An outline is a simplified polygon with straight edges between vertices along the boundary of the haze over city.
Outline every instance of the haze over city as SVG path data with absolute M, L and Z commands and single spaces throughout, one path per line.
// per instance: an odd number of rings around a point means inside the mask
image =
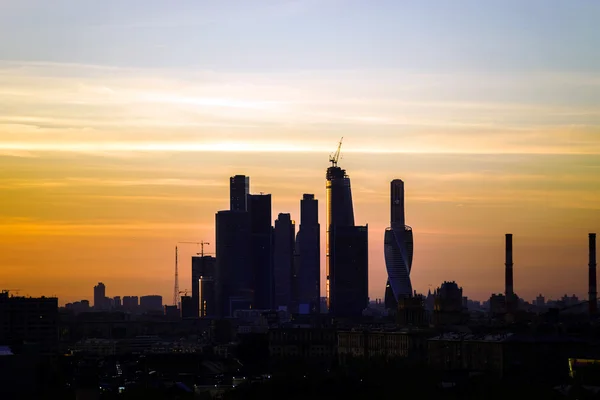
M 600 4 L 583 1 L 463 1 L 414 2 L 341 0 L 178 2 L 177 6 L 161 1 L 0 1 L 0 280 L 5 288 L 21 288 L 21 295 L 57 295 L 62 303 L 91 297 L 93 285 L 104 281 L 109 295 L 159 294 L 170 300 L 173 288 L 174 248 L 178 241 L 214 241 L 215 212 L 229 208 L 229 177 L 239 173 L 250 177 L 251 193 L 272 193 L 274 217 L 286 211 L 298 222 L 301 194 L 312 193 L 319 199 L 322 248 L 325 240 L 325 170 L 341 136 L 345 137 L 339 164 L 352 179 L 356 224 L 369 224 L 369 296 L 383 299 L 386 277 L 382 239 L 389 222 L 389 181 L 400 177 L 406 184 L 406 222 L 414 231 L 413 289 L 424 294 L 446 280 L 458 281 L 467 297 L 483 300 L 504 290 L 504 233 L 514 233 L 514 292 L 528 300 L 540 293 L 553 298 L 587 292 L 587 234 L 600 228 L 600 38 L 596 27 Z M 201 250 L 189 245 L 181 248 L 180 287 L 189 290 L 189 256 Z M 321 251 L 321 292 L 325 291 L 325 252 Z

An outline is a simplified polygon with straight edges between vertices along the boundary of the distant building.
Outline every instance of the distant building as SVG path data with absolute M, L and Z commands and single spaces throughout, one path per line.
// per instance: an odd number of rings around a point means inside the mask
M 216 302 L 215 291 L 216 258 L 211 256 L 192 256 L 192 305 L 193 309 L 192 314 L 195 318 L 215 315 Z
M 425 300 L 423 296 L 415 295 L 416 296 L 404 297 L 400 297 L 398 300 L 397 311 L 396 315 L 397 323 L 400 327 L 424 327 L 428 326 L 428 321 L 425 306 Z
M 489 300 L 490 314 L 492 318 L 503 318 L 507 312 L 507 308 L 506 297 L 502 294 L 492 294 Z
M 301 216 L 299 229 L 296 239 L 295 295 L 298 305 L 298 312 L 301 314 L 318 314 L 320 311 L 320 243 L 320 226 L 318 220 L 318 200 L 314 198 L 314 194 L 304 194 L 301 203 Z
M 113 308 L 116 309 L 121 309 L 122 305 L 121 297 L 119 296 L 115 296 L 113 299 Z
M 338 355 L 340 364 L 344 364 L 353 359 L 371 360 L 376 359 L 384 360 L 387 359 L 406 359 L 418 363 L 425 363 L 427 355 L 427 340 L 430 335 L 430 330 L 414 329 L 388 330 L 358 330 L 342 331 L 338 332 Z
M 242 175 L 236 175 L 230 178 L 230 211 L 247 211 L 247 197 L 249 193 L 249 177 Z
M 94 288 L 94 310 L 106 310 L 109 308 L 106 296 L 106 289 L 105 285 L 100 281 Z
M 181 299 L 181 317 L 185 319 L 193 318 L 197 318 L 197 315 L 195 315 L 195 310 L 192 297 L 190 296 L 182 296 Z
M 138 311 L 139 305 L 139 300 L 138 296 L 124 296 L 122 302 L 122 304 L 124 311 L 132 312 L 133 313 Z
M 140 307 L 141 311 L 146 312 L 163 312 L 163 301 L 162 296 L 158 295 L 148 295 L 140 297 Z
M 251 266 L 253 274 L 254 302 L 253 307 L 260 309 L 273 309 L 274 285 L 273 235 L 271 194 L 252 194 L 247 197 L 248 212 L 250 213 L 251 245 Z
M 368 294 L 368 226 L 334 226 L 331 236 L 332 244 L 332 255 L 335 265 L 335 275 L 330 281 L 330 289 L 335 295 L 330 298 L 330 304 L 329 313 L 339 317 L 359 317 L 367 306 L 369 301 Z
M 164 306 L 165 314 L 166 318 L 169 320 L 176 320 L 180 318 L 180 313 L 176 305 L 166 305 Z
M 291 214 L 281 213 L 275 222 L 274 237 L 274 271 L 275 303 L 275 309 L 282 308 L 290 311 L 292 300 L 292 279 L 293 271 L 294 249 L 295 224 L 290 215 Z
M 410 277 L 410 273 L 412 268 L 413 250 L 414 246 L 412 228 L 405 225 L 404 192 L 404 182 L 399 179 L 394 179 L 390 185 L 391 227 L 386 229 L 384 237 L 384 251 L 388 280 L 386 284 L 386 292 L 385 296 L 386 308 L 394 310 L 400 297 L 410 297 L 413 292 Z
M 42 298 L 10 297 L 8 292 L 1 292 L 0 297 L 0 344 L 12 346 L 14 353 L 18 353 L 24 344 L 35 345 L 40 353 L 55 353 L 58 349 L 58 298 Z
M 454 282 L 445 282 L 437 290 L 435 296 L 435 304 L 432 318 L 433 320 L 433 324 L 437 326 L 452 325 L 458 325 L 465 324 L 468 320 L 468 313 L 466 309 L 463 305 L 463 300 L 462 289 Z
M 280 360 L 322 363 L 328 365 L 335 359 L 337 347 L 337 337 L 335 329 L 309 328 L 275 328 L 268 331 L 269 343 L 269 353 L 273 360 L 278 361 Z
M 216 215 L 216 281 L 217 315 L 223 317 L 232 316 L 234 311 L 238 309 L 251 309 L 254 300 L 253 285 L 253 274 L 251 260 L 251 237 L 250 214 L 245 211 L 219 211 Z

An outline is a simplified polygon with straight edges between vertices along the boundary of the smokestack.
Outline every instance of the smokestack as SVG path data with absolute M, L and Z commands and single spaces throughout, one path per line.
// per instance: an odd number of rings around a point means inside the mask
M 506 234 L 505 253 L 505 294 L 507 302 L 511 298 L 514 293 L 513 286 L 513 249 L 512 234 Z
M 590 233 L 589 236 L 589 311 L 590 315 L 595 315 L 597 311 L 597 296 L 596 273 L 596 233 Z

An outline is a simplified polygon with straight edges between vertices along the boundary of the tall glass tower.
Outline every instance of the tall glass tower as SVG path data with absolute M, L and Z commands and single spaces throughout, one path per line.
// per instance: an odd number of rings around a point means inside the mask
M 326 181 L 326 283 L 326 288 L 327 306 L 331 308 L 335 293 L 332 289 L 332 281 L 335 274 L 335 264 L 334 253 L 332 249 L 333 242 L 332 237 L 334 226 L 354 226 L 354 221 L 353 206 L 350 179 L 344 170 L 336 165 L 327 168 Z
M 386 285 L 386 308 L 395 308 L 399 298 L 412 296 L 412 286 L 410 278 L 410 274 L 412 266 L 413 250 L 414 245 L 412 228 L 405 224 L 404 195 L 404 183 L 401 179 L 396 179 L 391 182 L 390 189 L 391 213 L 391 227 L 386 229 L 384 239 L 384 251 L 387 273 L 388 271 L 388 281 Z
M 320 226 L 318 220 L 318 201 L 313 194 L 304 194 L 301 203 L 301 212 L 300 227 L 296 239 L 296 254 L 297 258 L 296 273 L 296 299 L 298 303 L 298 312 L 301 314 L 318 314 L 320 310 Z

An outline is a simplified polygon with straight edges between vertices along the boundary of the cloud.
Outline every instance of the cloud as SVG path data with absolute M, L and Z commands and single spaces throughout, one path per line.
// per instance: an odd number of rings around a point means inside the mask
M 80 64 L 0 62 L 0 151 L 14 155 L 39 152 L 78 152 L 104 155 L 141 152 L 330 152 L 332 144 L 342 135 L 350 138 L 344 152 L 398 153 L 600 154 L 600 113 L 594 105 L 575 102 L 570 105 L 551 102 L 544 98 L 525 96 L 516 101 L 512 91 L 504 93 L 500 82 L 513 88 L 546 85 L 572 96 L 581 82 L 595 82 L 595 75 L 575 75 L 573 86 L 553 75 L 499 76 L 426 75 L 405 71 L 317 71 L 282 73 L 224 73 L 209 71 L 117 68 Z M 481 96 L 487 90 L 498 95 Z

